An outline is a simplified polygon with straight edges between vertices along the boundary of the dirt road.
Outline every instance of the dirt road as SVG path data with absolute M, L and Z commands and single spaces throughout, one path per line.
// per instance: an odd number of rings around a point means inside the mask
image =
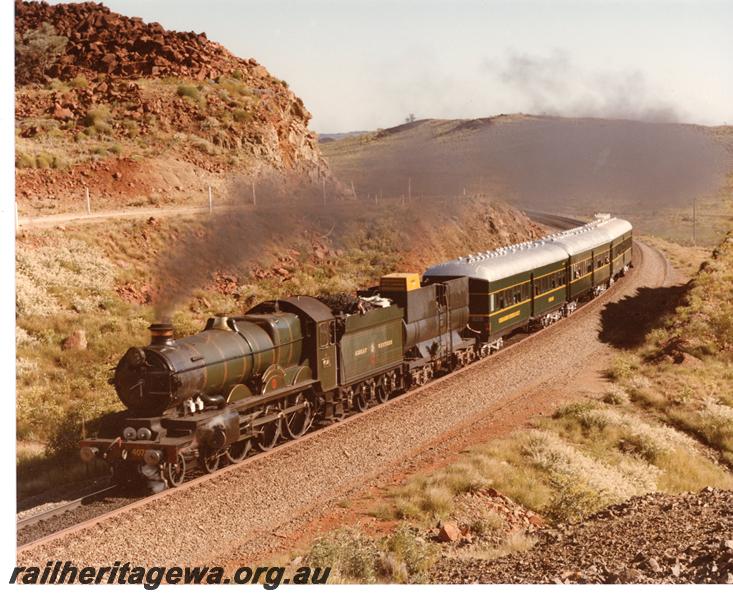
M 471 442 L 476 431 L 488 421 L 510 423 L 544 408 L 535 399 L 544 386 L 558 386 L 583 372 L 608 348 L 599 341 L 600 314 L 605 304 L 616 301 L 642 287 L 659 287 L 671 283 L 667 262 L 661 254 L 640 243 L 632 276 L 615 285 L 601 301 L 580 314 L 451 378 L 412 395 L 394 401 L 360 419 L 345 421 L 340 427 L 327 429 L 317 436 L 182 491 L 154 499 L 138 510 L 124 512 L 101 522 L 20 551 L 19 564 L 41 563 L 50 560 L 68 560 L 88 564 L 109 564 L 116 559 L 142 565 L 171 565 L 189 563 L 241 564 L 287 547 L 310 522 L 334 510 L 340 501 L 366 488 L 394 478 L 422 459 L 439 456 L 443 449 Z
M 202 214 L 232 210 L 234 206 L 222 204 L 213 206 L 198 206 L 163 208 L 133 208 L 121 210 L 114 210 L 90 212 L 68 213 L 29 217 L 25 216 L 16 217 L 16 230 L 31 229 L 40 229 L 75 223 L 92 223 L 117 219 L 145 219 L 152 216 L 163 217 Z M 251 210 L 250 206 L 237 207 L 242 210 Z

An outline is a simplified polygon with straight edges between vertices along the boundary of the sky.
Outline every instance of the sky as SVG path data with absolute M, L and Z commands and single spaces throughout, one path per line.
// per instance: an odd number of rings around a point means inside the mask
M 158 22 L 168 29 L 203 32 L 243 58 L 254 57 L 276 76 L 287 81 L 313 114 L 311 127 L 320 133 L 368 130 L 399 124 L 411 113 L 418 118 L 473 118 L 512 112 L 690 122 L 711 125 L 733 122 L 733 0 L 557 0 L 462 0 L 446 1 L 424 0 L 258 0 L 108 0 L 104 3 L 116 12 Z

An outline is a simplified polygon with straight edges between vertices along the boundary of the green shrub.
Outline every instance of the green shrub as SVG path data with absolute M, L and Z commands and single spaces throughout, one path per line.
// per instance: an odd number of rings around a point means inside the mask
M 608 500 L 597 490 L 585 485 L 582 481 L 570 476 L 557 475 L 553 478 L 554 492 L 551 500 L 544 513 L 554 521 L 563 522 L 576 522 L 598 510 L 608 504 Z
M 332 567 L 337 582 L 373 583 L 377 581 L 388 581 L 402 583 L 415 583 L 422 582 L 437 557 L 435 549 L 420 534 L 418 530 L 402 522 L 392 534 L 380 539 L 373 538 L 356 528 L 343 527 L 315 540 L 304 561 L 314 567 Z
M 242 109 L 235 109 L 232 113 L 233 119 L 239 123 L 246 123 L 252 119 L 252 115 L 249 111 Z
M 201 94 L 198 88 L 192 85 L 179 85 L 176 92 L 179 97 L 188 98 L 198 103 L 201 99 Z
M 394 532 L 385 540 L 386 552 L 381 562 L 381 570 L 383 575 L 392 581 L 402 583 L 416 583 L 422 581 L 430 568 L 436 560 L 436 550 L 421 536 L 417 530 L 404 523 L 400 523 Z
M 43 169 L 52 168 L 55 160 L 54 156 L 48 153 L 43 152 L 36 155 L 36 167 Z
M 100 133 L 109 133 L 112 129 L 109 120 L 111 118 L 111 114 L 109 108 L 105 106 L 98 106 L 88 110 L 82 123 L 87 126 L 87 134 Z
M 81 414 L 77 408 L 71 408 L 57 424 L 50 437 L 47 447 L 47 452 L 49 456 L 67 454 L 71 454 L 78 450 L 78 444 L 82 437 L 82 427 L 83 419 Z
M 70 80 L 70 84 L 73 89 L 85 89 L 89 86 L 87 79 L 83 75 L 79 75 Z
M 128 136 L 135 137 L 139 135 L 140 131 L 139 126 L 135 120 L 129 119 L 125 119 L 122 124 L 124 129 Z
M 18 168 L 36 168 L 37 165 L 35 156 L 26 153 L 20 152 L 16 156 L 15 166 Z
M 68 83 L 55 78 L 49 82 L 48 86 L 51 90 L 63 93 L 68 92 L 70 88 Z
M 305 563 L 315 567 L 331 567 L 339 578 L 347 582 L 352 581 L 363 583 L 370 583 L 376 581 L 376 565 L 379 558 L 379 551 L 376 541 L 354 528 L 341 528 L 324 537 L 317 539 L 306 556 Z

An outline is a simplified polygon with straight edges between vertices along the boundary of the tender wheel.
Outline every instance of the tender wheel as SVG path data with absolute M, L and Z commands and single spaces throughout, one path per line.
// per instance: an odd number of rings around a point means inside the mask
M 389 398 L 389 393 L 385 379 L 381 379 L 379 383 L 376 388 L 376 392 L 375 396 L 378 403 L 381 404 L 385 403 Z
M 365 412 L 369 407 L 369 400 L 366 393 L 366 388 L 362 386 L 355 391 L 353 399 L 353 404 L 356 409 L 360 412 Z
M 233 464 L 241 462 L 249 453 L 252 446 L 251 439 L 247 439 L 230 445 L 226 450 L 224 455 L 229 462 Z
M 264 425 L 259 435 L 257 436 L 255 444 L 260 451 L 267 451 L 273 448 L 277 443 L 280 437 L 282 429 L 282 419 L 277 419 Z M 275 406 L 271 405 L 268 405 L 262 414 L 262 416 L 270 415 L 277 410 Z
M 165 479 L 170 486 L 171 487 L 178 487 L 183 483 L 186 473 L 186 463 L 184 457 L 179 454 L 175 463 L 166 463 L 164 470 L 164 475 Z
M 288 400 L 286 406 L 288 407 L 303 403 L 305 403 L 303 409 L 292 413 L 287 416 L 284 421 L 285 435 L 291 439 L 297 439 L 306 433 L 312 423 L 313 417 L 312 405 L 303 393 L 300 393 Z
M 217 470 L 219 466 L 220 458 L 220 453 L 218 450 L 214 450 L 206 449 L 199 457 L 199 462 L 202 468 L 205 472 L 210 474 Z

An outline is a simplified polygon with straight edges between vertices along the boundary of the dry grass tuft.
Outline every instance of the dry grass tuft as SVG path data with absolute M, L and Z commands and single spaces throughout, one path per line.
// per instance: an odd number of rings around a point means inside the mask
M 306 564 L 316 567 L 332 567 L 332 583 L 374 583 L 380 581 L 388 581 L 400 583 L 418 583 L 423 581 L 436 556 L 434 549 L 417 531 L 406 524 L 400 524 L 392 534 L 379 539 L 372 538 L 356 528 L 340 528 L 316 540 L 311 547 L 305 559 Z

